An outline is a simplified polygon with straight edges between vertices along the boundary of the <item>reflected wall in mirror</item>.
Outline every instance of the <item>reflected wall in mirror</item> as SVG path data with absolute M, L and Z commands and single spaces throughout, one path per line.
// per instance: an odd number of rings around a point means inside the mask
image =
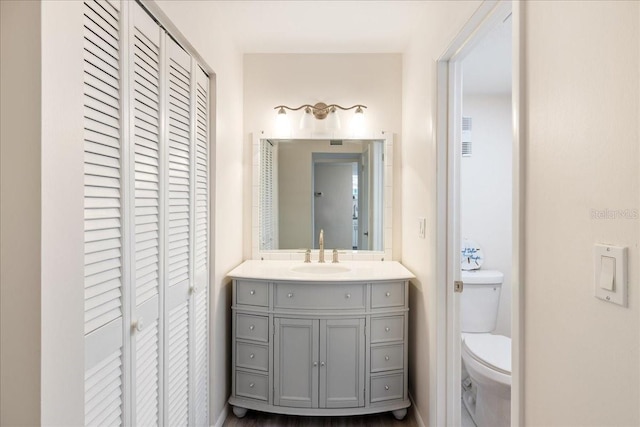
M 259 139 L 259 247 L 260 251 L 285 250 L 318 249 L 320 229 L 324 230 L 324 245 L 326 249 L 378 251 L 385 251 L 384 233 L 385 229 L 384 207 L 385 203 L 385 140 L 321 139 L 269 139 Z

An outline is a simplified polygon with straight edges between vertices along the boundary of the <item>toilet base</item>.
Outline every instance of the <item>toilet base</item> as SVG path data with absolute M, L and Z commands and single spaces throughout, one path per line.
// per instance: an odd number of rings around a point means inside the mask
M 465 390 L 463 388 L 462 401 L 469 414 L 477 427 L 510 427 L 510 399 L 505 399 L 486 390 L 480 385 L 474 383 L 472 378 L 472 385 Z

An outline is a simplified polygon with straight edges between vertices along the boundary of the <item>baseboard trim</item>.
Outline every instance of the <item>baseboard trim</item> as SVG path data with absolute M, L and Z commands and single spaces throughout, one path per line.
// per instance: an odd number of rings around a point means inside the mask
M 426 427 L 426 425 L 424 422 L 417 405 L 416 404 L 414 399 L 410 392 L 409 393 L 409 398 L 412 404 L 412 408 L 414 412 L 415 418 L 416 421 L 419 427 Z
M 230 404 L 226 403 L 218 418 L 213 426 L 214 427 L 222 427 L 228 415 L 229 411 L 229 405 Z

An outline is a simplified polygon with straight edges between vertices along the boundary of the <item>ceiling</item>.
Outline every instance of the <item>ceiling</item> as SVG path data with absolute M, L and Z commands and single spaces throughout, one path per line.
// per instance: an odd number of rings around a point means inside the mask
M 222 1 L 208 2 L 209 12 L 225 17 L 226 32 L 242 53 L 400 53 L 404 51 L 414 36 L 419 33 L 420 27 L 433 20 L 433 16 L 445 6 L 447 2 L 431 1 L 334 1 Z M 448 4 L 454 10 L 456 5 Z M 204 6 L 203 2 L 197 6 Z
M 415 39 L 429 36 L 425 29 L 437 30 L 441 23 L 448 22 L 462 10 L 466 13 L 481 2 L 477 0 L 360 0 L 320 0 L 308 1 L 280 0 L 245 0 L 241 1 L 225 0 L 208 1 L 156 0 L 160 3 L 172 3 L 188 7 L 192 13 L 202 16 L 210 16 L 210 25 L 218 27 L 217 34 L 223 34 L 241 53 L 304 54 L 343 53 L 404 53 Z M 464 93 L 508 93 L 511 88 L 511 19 L 509 18 L 488 33 L 485 37 L 464 60 Z
M 505 20 L 498 24 L 479 42 L 462 62 L 463 70 L 463 93 L 468 94 L 509 94 L 512 89 L 512 65 L 511 61 L 512 21 L 510 14 Z

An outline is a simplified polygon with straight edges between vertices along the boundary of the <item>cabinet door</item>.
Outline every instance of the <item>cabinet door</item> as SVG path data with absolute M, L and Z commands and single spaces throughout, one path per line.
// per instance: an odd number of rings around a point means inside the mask
M 191 293 L 194 288 L 192 271 L 193 255 L 192 198 L 191 137 L 192 108 L 191 87 L 192 62 L 189 55 L 172 38 L 165 36 L 166 56 L 165 71 L 167 96 L 164 103 L 166 117 L 165 128 L 165 145 L 167 152 L 165 160 L 165 169 L 167 182 L 165 223 L 167 239 L 165 286 L 165 305 L 168 316 L 165 320 L 167 327 L 165 332 L 166 356 L 165 367 L 166 423 L 171 426 L 194 425 L 192 406 L 193 391 L 192 387 L 193 377 L 191 360 L 193 347 L 190 343 L 192 339 L 194 319 Z
M 274 405 L 304 408 L 318 408 L 318 366 L 319 320 L 275 318 L 274 358 Z
M 364 319 L 320 320 L 320 396 L 319 407 L 324 408 L 339 408 L 360 407 L 364 406 L 365 350 Z
M 129 181 L 131 198 L 126 206 L 134 220 L 130 229 L 132 254 L 130 261 L 131 271 L 131 318 L 133 326 L 131 340 L 132 374 L 132 395 L 134 399 L 131 406 L 132 424 L 152 426 L 161 424 L 161 397 L 160 393 L 161 373 L 160 348 L 161 320 L 159 316 L 161 309 L 160 281 L 162 276 L 161 254 L 163 250 L 163 237 L 161 233 L 161 193 L 160 160 L 161 156 L 160 127 L 160 45 L 161 29 L 137 3 L 131 5 L 129 56 L 130 141 L 129 152 L 131 177 Z
M 208 284 L 209 278 L 209 151 L 209 78 L 199 66 L 196 70 L 196 106 L 195 110 L 196 126 L 194 130 L 196 142 L 195 146 L 194 165 L 195 172 L 194 187 L 195 192 L 194 255 L 194 278 L 196 289 L 194 307 L 195 326 L 194 331 L 194 362 L 195 421 L 195 426 L 209 426 L 208 404 L 209 400 L 209 366 L 208 362 L 209 352 L 208 328 L 209 318 L 209 312 L 208 308 L 209 300 Z
M 85 399 L 85 425 L 121 425 L 126 423 L 124 389 L 127 372 L 125 367 L 126 347 L 125 342 L 129 329 L 125 323 L 126 310 L 123 306 L 123 295 L 126 291 L 126 272 L 124 266 L 124 215 L 122 204 L 124 198 L 123 167 L 123 147 L 121 113 L 121 53 L 120 28 L 121 22 L 120 3 L 89 0 L 83 3 L 84 45 L 83 77 L 84 81 L 84 115 L 83 119 L 84 137 L 84 265 Z

